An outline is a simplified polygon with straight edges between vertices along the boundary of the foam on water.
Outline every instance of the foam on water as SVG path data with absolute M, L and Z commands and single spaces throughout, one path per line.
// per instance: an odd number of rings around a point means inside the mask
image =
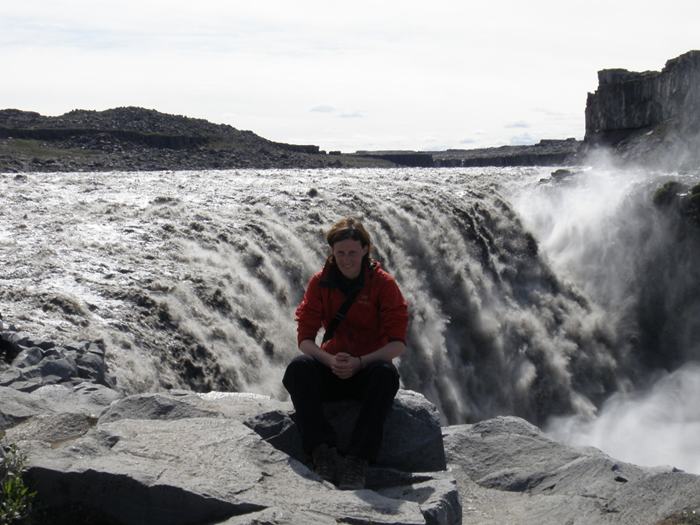
M 700 230 L 681 215 L 661 211 L 653 202 L 655 193 L 663 183 L 673 179 L 689 186 L 699 183 L 698 173 L 673 174 L 650 172 L 638 169 L 622 170 L 609 168 L 588 171 L 560 185 L 540 184 L 534 180 L 522 180 L 513 193 L 514 206 L 526 225 L 539 240 L 545 256 L 559 276 L 572 282 L 603 310 L 620 346 L 621 369 L 627 372 L 627 381 L 621 383 L 622 389 L 604 403 L 595 417 L 578 415 L 552 418 L 546 426 L 553 436 L 573 444 L 596 446 L 618 458 L 643 465 L 672 465 L 700 474 L 700 449 L 695 438 L 700 427 L 700 412 L 693 400 L 697 399 L 700 382 L 700 326 L 700 269 L 697 264 L 700 253 Z
M 652 207 L 650 196 L 663 177 L 640 172 L 620 173 L 610 170 L 590 170 L 562 184 L 539 183 L 551 170 L 544 168 L 491 169 L 297 170 L 71 174 L 28 174 L 26 180 L 0 174 L 0 309 L 5 319 L 34 334 L 61 342 L 100 338 L 105 341 L 111 370 L 124 390 L 134 392 L 166 388 L 247 392 L 284 398 L 280 375 L 296 351 L 293 311 L 311 274 L 319 269 L 326 255 L 322 232 L 340 216 L 359 215 L 373 235 L 377 258 L 398 280 L 410 304 L 409 349 L 399 363 L 404 387 L 421 391 L 437 404 L 447 422 L 473 421 L 498 414 L 516 414 L 543 425 L 549 418 L 573 414 L 589 422 L 610 395 L 649 385 L 657 368 L 672 369 L 698 356 L 697 322 L 688 316 L 673 320 L 662 310 L 653 326 L 644 322 L 661 296 L 669 307 L 698 305 L 673 279 L 685 267 L 683 287 L 700 281 L 694 269 L 658 257 L 673 244 L 676 261 L 691 260 L 696 248 L 688 238 L 678 245 L 673 224 Z M 662 261 L 665 272 L 649 271 Z M 651 287 L 648 278 L 667 287 Z

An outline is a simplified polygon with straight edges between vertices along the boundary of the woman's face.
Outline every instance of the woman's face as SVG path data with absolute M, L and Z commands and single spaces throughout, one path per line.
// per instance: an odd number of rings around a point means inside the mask
M 358 277 L 361 271 L 363 258 L 368 252 L 368 246 L 363 247 L 360 241 L 352 239 L 346 239 L 335 243 L 332 247 L 332 254 L 338 268 L 345 277 L 351 279 Z

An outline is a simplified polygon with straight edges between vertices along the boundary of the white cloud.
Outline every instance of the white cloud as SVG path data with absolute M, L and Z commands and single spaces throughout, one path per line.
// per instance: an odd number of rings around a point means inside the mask
M 310 112 L 327 113 L 332 113 L 336 112 L 336 108 L 332 106 L 328 105 L 317 105 L 319 106 L 315 106 L 309 110 Z
M 522 133 L 522 134 L 511 136 L 509 141 L 510 145 L 530 145 L 534 144 L 538 142 L 538 140 L 534 138 L 528 133 Z
M 506 125 L 506 128 L 529 128 L 531 127 L 529 123 L 525 121 L 517 121 Z
M 512 0 L 484 3 L 455 2 L 446 0 L 378 3 L 364 0 L 345 5 L 318 0 L 241 2 L 203 0 L 197 2 L 150 0 L 112 2 L 105 0 L 27 0 L 0 3 L 0 52 L 3 74 L 0 93 L 3 106 L 56 114 L 76 108 L 98 109 L 131 104 L 228 123 L 283 142 L 317 143 L 325 149 L 364 149 L 371 143 L 406 149 L 419 148 L 425 132 L 437 136 L 442 143 L 458 147 L 466 132 L 482 146 L 510 143 L 513 130 L 502 123 L 528 123 L 532 135 L 560 138 L 583 135 L 586 92 L 597 88 L 596 70 L 604 68 L 659 69 L 667 59 L 697 46 L 693 24 L 700 16 L 700 2 L 679 0 L 673 9 L 639 9 L 639 2 L 623 0 L 605 8 L 604 18 L 587 2 L 537 1 L 538 8 Z M 317 119 L 318 100 L 332 100 L 338 119 Z M 595 26 L 604 37 L 591 42 L 586 28 Z M 625 24 L 630 9 L 637 13 L 634 25 Z M 652 42 L 644 36 L 650 32 L 658 36 Z M 574 17 L 580 22 L 575 27 L 567 22 Z M 483 136 L 465 129 L 483 129 Z

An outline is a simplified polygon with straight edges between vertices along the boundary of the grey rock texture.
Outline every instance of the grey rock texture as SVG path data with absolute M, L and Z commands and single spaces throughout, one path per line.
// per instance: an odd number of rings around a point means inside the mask
M 204 394 L 177 392 L 134 395 L 114 400 L 97 418 L 78 413 L 33 414 L 7 430 L 7 438 L 18 443 L 29 455 L 28 483 L 39 493 L 37 504 L 43 516 L 52 516 L 55 523 L 181 524 L 216 523 L 327 523 L 458 524 L 461 519 L 461 509 L 455 481 L 446 472 L 416 474 L 375 467 L 369 474 L 369 489 L 358 491 L 341 491 L 321 480 L 303 463 L 268 444 L 240 421 L 258 412 L 269 413 L 275 408 L 290 405 L 257 395 L 212 393 Z M 420 395 L 402 391 L 407 412 L 427 403 Z M 46 390 L 21 396 L 48 402 L 41 395 Z M 60 406 L 56 393 L 49 390 L 55 407 Z
M 103 425 L 65 448 L 31 448 L 28 479 L 41 496 L 44 509 L 68 519 L 68 507 L 80 508 L 95 519 L 121 523 L 154 525 L 165 524 L 215 523 L 232 517 L 279 507 L 292 516 L 306 512 L 356 523 L 394 523 L 417 524 L 426 522 L 417 503 L 388 498 L 371 491 L 342 492 L 322 483 L 304 466 L 267 444 L 240 422 L 222 418 L 189 418 L 168 421 L 150 420 L 123 420 Z
M 39 494 L 37 502 L 40 517 L 51 516 L 52 523 L 108 523 L 113 524 L 150 523 L 292 524 L 301 523 L 407 523 L 458 524 L 464 512 L 464 524 L 661 524 L 664 518 L 700 509 L 700 477 L 672 470 L 643 468 L 614 460 L 596 449 L 574 449 L 551 440 L 536 427 L 516 417 L 501 417 L 474 424 L 442 428 L 448 471 L 421 473 L 374 466 L 368 473 L 368 490 L 340 491 L 319 479 L 305 464 L 269 444 L 247 425 L 276 413 L 289 420 L 290 405 L 255 394 L 178 392 L 145 394 L 123 397 L 106 387 L 84 383 L 76 386 L 50 385 L 29 393 L 0 388 L 0 412 L 7 440 L 17 443 L 29 456 L 28 482 Z M 400 410 L 425 403 L 421 396 L 400 390 Z
M 106 387 L 89 383 L 80 383 L 74 386 L 60 385 L 47 385 L 35 390 L 31 393 L 19 391 L 9 387 L 0 387 L 0 430 L 8 429 L 34 417 L 50 414 L 76 414 L 95 419 L 114 401 L 122 397 L 120 393 Z
M 397 395 L 393 408 L 387 418 L 383 443 L 377 461 L 380 465 L 404 471 L 423 472 L 442 470 L 446 468 L 438 410 L 423 396 L 413 391 L 400 390 Z M 246 420 L 246 424 L 276 447 L 303 462 L 304 457 L 298 432 L 289 409 L 262 413 Z M 349 436 L 359 413 L 357 404 L 348 402 L 326 404 L 326 416 L 339 437 L 339 446 L 341 450 L 347 448 L 346 440 L 341 438 Z
M 84 342 L 76 345 L 58 346 L 51 341 L 36 340 L 27 334 L 10 328 L 0 331 L 0 362 L 4 361 L 5 367 L 0 369 L 0 386 L 8 386 L 20 391 L 31 392 L 45 385 L 69 383 L 74 385 L 85 381 L 110 387 L 115 387 L 114 380 L 108 375 L 105 352 L 101 342 Z
M 536 427 L 520 419 L 512 417 L 500 417 L 471 425 L 459 425 L 445 428 L 445 445 L 450 471 L 457 479 L 464 513 L 464 522 L 482 525 L 510 523 L 521 524 L 537 523 L 542 525 L 579 524 L 591 525 L 616 523 L 653 525 L 672 515 L 689 509 L 700 510 L 700 477 L 666 469 L 648 469 L 617 461 L 596 449 L 574 449 L 551 440 Z

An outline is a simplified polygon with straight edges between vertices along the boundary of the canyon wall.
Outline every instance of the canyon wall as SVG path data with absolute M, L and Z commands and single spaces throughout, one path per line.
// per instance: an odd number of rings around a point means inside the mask
M 607 69 L 598 72 L 599 85 L 595 93 L 588 93 L 586 109 L 586 142 L 590 144 L 615 145 L 628 138 L 659 128 L 671 128 L 685 135 L 693 135 L 700 131 L 700 51 L 690 51 L 666 62 L 662 71 L 631 72 L 623 69 Z

